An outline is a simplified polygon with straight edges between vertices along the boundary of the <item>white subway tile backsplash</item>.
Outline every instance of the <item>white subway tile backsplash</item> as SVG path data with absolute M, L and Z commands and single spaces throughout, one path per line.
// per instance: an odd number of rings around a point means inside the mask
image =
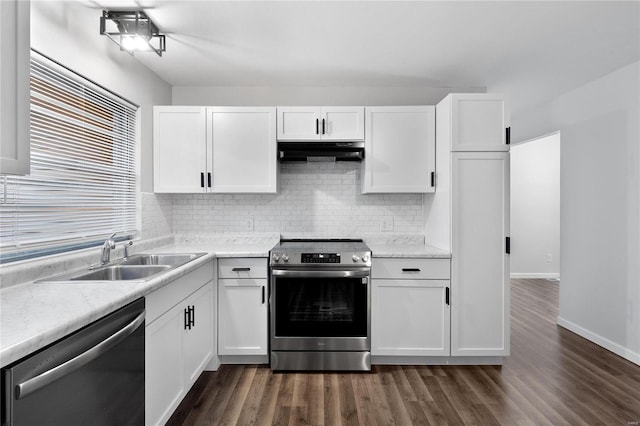
M 173 211 L 171 194 L 166 194 L 144 193 L 141 193 L 141 237 L 145 239 L 155 238 L 172 234 L 173 218 Z
M 324 235 L 351 237 L 380 234 L 383 219 L 393 217 L 393 232 L 411 235 L 422 235 L 422 194 L 361 194 L 360 163 L 337 162 L 333 163 L 281 163 L 280 189 L 278 194 L 173 194 L 171 215 L 156 218 L 154 223 L 148 225 L 150 232 L 161 232 L 167 228 L 162 219 L 172 218 L 172 228 L 174 233 L 194 234 L 199 232 L 214 233 L 247 233 L 247 218 L 253 218 L 253 234 L 274 232 L 283 234 Z M 164 197 L 148 201 L 150 211 L 156 205 L 161 209 L 166 208 Z

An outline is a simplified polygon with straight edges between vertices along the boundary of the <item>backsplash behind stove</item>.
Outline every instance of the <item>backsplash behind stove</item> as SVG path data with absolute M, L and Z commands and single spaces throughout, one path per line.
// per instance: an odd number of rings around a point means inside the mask
M 422 234 L 422 218 L 423 206 L 421 194 L 361 194 L 360 163 L 339 162 L 335 163 L 282 163 L 280 171 L 280 185 L 278 194 L 176 194 L 172 196 L 173 233 L 306 233 L 351 236 L 385 233 Z

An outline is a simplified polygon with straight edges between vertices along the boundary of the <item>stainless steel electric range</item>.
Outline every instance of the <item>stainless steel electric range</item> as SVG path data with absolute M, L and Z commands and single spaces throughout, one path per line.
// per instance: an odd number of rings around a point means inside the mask
M 271 322 L 270 333 L 271 356 L 270 362 L 272 370 L 327 370 L 370 371 L 371 328 L 370 309 L 370 288 L 371 250 L 359 239 L 284 239 L 270 252 L 271 282 L 270 313 Z

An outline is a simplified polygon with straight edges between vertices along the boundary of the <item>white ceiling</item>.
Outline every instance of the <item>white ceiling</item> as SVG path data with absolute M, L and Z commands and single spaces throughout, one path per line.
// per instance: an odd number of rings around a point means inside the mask
M 472 1 L 179 1 L 157 0 L 96 0 L 90 2 L 91 7 L 121 9 L 129 7 L 143 8 L 167 36 L 167 50 L 162 57 L 147 53 L 135 54 L 138 59 L 173 86 L 372 86 L 485 87 L 510 93 L 516 109 L 526 107 L 560 94 L 639 59 L 640 55 L 640 2 L 588 1 L 516 1 L 506 2 Z

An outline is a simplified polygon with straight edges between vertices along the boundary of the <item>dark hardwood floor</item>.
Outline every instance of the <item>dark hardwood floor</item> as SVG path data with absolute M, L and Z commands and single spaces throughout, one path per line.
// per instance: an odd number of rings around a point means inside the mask
M 638 425 L 640 421 L 640 367 L 556 325 L 558 298 L 558 283 L 540 279 L 512 279 L 511 354 L 502 367 L 488 366 L 374 366 L 372 373 L 272 373 L 267 366 L 242 366 L 224 365 L 216 372 L 205 372 L 171 418 L 169 425 L 247 425 L 252 424 L 305 425 L 394 425 L 451 424 L 500 425 Z

